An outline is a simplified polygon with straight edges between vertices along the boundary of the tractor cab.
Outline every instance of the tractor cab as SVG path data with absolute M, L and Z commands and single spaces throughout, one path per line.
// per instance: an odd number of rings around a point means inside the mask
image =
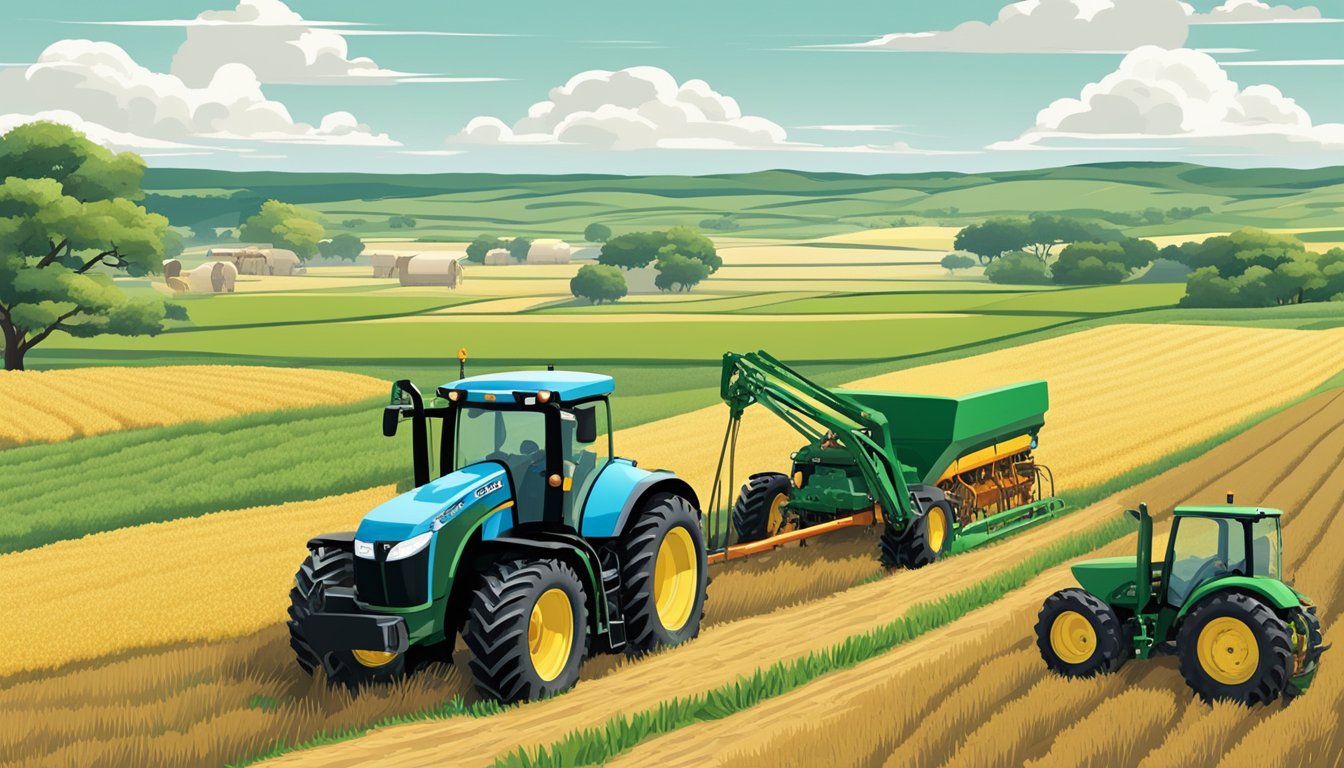
M 1215 506 L 1211 507 L 1176 507 L 1164 570 L 1164 590 L 1162 594 L 1167 606 L 1182 607 L 1197 588 L 1212 581 L 1227 577 L 1256 577 L 1281 580 L 1281 557 L 1280 510 L 1257 507 Z
M 603 464 L 612 456 L 609 396 L 614 389 L 611 376 L 565 371 L 539 371 L 480 375 L 447 383 L 436 390 L 438 402 L 426 407 L 418 390 L 408 381 L 397 381 L 384 416 L 384 433 L 392 435 L 400 419 L 412 420 L 415 486 L 430 484 L 432 455 L 438 453 L 438 477 L 485 462 L 502 466 L 514 494 L 519 522 L 561 523 L 577 529 L 579 506 Z

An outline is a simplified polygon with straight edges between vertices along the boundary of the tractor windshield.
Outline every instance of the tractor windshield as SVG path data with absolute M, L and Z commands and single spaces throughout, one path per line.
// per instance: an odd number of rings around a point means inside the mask
M 456 421 L 454 468 L 459 468 L 484 460 L 500 461 L 508 466 L 520 510 L 541 510 L 545 486 L 545 415 L 538 411 L 516 410 L 501 410 L 464 406 Z
M 1253 575 L 1281 579 L 1281 545 L 1280 522 L 1277 517 L 1265 517 L 1254 522 L 1252 526 L 1252 559 Z
M 1170 570 L 1167 594 L 1168 603 L 1179 607 L 1197 587 L 1213 579 L 1231 575 L 1247 575 L 1244 528 L 1240 521 L 1224 518 L 1202 517 L 1180 517 L 1172 533 L 1174 538 L 1170 552 Z

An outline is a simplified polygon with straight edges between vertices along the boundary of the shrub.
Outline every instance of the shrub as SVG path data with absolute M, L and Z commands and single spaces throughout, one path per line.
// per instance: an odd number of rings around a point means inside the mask
M 582 266 L 570 283 L 571 291 L 574 296 L 586 299 L 594 304 L 617 301 L 626 295 L 628 290 L 621 270 L 613 266 L 596 264 Z
M 1005 254 L 985 268 L 985 276 L 991 282 L 1002 284 L 1044 285 L 1050 283 L 1050 276 L 1045 263 L 1033 255 L 1019 251 Z

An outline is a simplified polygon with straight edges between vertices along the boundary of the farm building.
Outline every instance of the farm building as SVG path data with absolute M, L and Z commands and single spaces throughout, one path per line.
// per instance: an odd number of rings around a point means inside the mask
M 486 265 L 508 265 L 514 263 L 511 253 L 507 249 L 501 248 L 495 248 L 486 253 L 483 263 Z
M 561 240 L 555 239 L 539 239 L 532 242 L 526 260 L 527 264 L 568 264 L 571 259 L 571 248 L 569 244 Z
M 163 261 L 165 282 L 175 293 L 234 293 L 238 270 L 231 261 L 223 260 L 209 261 L 191 270 L 184 272 L 180 261 L 176 259 Z
M 273 248 L 240 248 L 238 249 L 212 249 L 207 252 L 207 259 L 214 261 L 227 261 L 233 263 L 239 274 L 252 275 L 295 275 L 304 274 L 306 270 L 297 255 L 292 250 Z
M 398 257 L 396 254 L 388 253 L 374 253 L 370 255 L 373 271 L 373 277 L 378 278 L 391 278 L 397 276 L 396 268 Z
M 459 260 L 465 257 L 465 253 L 434 253 L 400 257 L 397 262 L 397 272 L 401 286 L 440 286 L 455 288 L 462 284 L 464 271 Z

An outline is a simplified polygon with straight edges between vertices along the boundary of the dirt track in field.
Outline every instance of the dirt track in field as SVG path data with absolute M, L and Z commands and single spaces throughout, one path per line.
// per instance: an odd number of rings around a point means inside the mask
M 1069 682 L 1048 674 L 1034 647 L 1034 624 L 1042 599 L 1055 590 L 1076 585 L 1066 567 L 1057 567 L 990 606 L 882 656 L 719 721 L 701 723 L 646 743 L 609 764 L 623 766 L 809 766 L 820 758 L 837 765 L 898 765 L 1137 765 L 1192 765 L 1315 764 L 1344 745 L 1339 726 L 1344 667 L 1328 656 L 1314 688 L 1290 708 L 1279 705 L 1250 710 L 1231 705 L 1203 706 L 1187 689 L 1172 658 L 1131 663 L 1113 677 Z M 1336 617 L 1344 595 L 1344 568 L 1332 543 L 1344 541 L 1344 471 L 1344 395 L 1326 395 L 1285 414 L 1281 424 L 1326 405 L 1305 424 L 1246 458 L 1245 446 L 1226 445 L 1205 459 L 1184 466 L 1126 495 L 1151 501 L 1218 502 L 1224 489 L 1235 490 L 1243 503 L 1259 503 L 1284 509 L 1284 572 L 1320 606 L 1328 642 L 1344 638 Z M 1099 549 L 1097 555 L 1122 555 L 1134 552 L 1135 536 Z M 1258 725 L 1260 738 L 1242 738 Z M 1170 526 L 1166 520 L 1157 529 L 1161 537 Z M 1268 728 L 1284 729 L 1267 740 Z M 940 723 L 931 735 L 924 723 Z
M 458 718 L 381 729 L 359 739 L 287 755 L 272 762 L 277 765 L 345 766 L 377 763 L 383 766 L 411 766 L 452 763 L 463 766 L 488 766 L 499 756 L 518 747 L 548 746 L 572 730 L 600 725 L 609 718 L 650 708 L 669 698 L 692 695 L 729 683 L 773 660 L 795 658 L 889 622 L 914 603 L 929 601 L 974 584 L 980 576 L 1016 564 L 1024 554 L 1106 520 L 1141 499 L 1160 512 L 1184 501 L 1219 503 L 1230 481 L 1245 500 L 1261 497 L 1344 424 L 1344 396 L 1336 390 L 1310 399 L 1260 424 L 1185 465 L 1021 537 L 913 572 L 902 572 L 819 601 L 709 628 L 695 642 L 581 684 L 565 696 L 512 709 L 485 720 Z M 628 758 L 631 764 L 699 765 L 722 757 L 726 747 L 743 750 L 746 731 L 753 743 L 772 718 L 759 716 L 760 707 L 725 728 L 734 719 L 700 725 L 649 743 Z M 970 636 L 991 643 L 1014 602 L 1005 599 L 1005 608 L 994 606 L 867 664 L 902 666 L 939 652 L 946 642 Z M 849 690 L 841 681 L 862 687 L 873 674 L 855 671 L 833 675 L 789 697 L 800 707 L 814 705 L 825 711 Z M 1018 600 L 1031 603 L 1065 580 L 1062 568 L 1037 580 Z M 774 722 L 786 729 L 797 721 L 794 712 Z

